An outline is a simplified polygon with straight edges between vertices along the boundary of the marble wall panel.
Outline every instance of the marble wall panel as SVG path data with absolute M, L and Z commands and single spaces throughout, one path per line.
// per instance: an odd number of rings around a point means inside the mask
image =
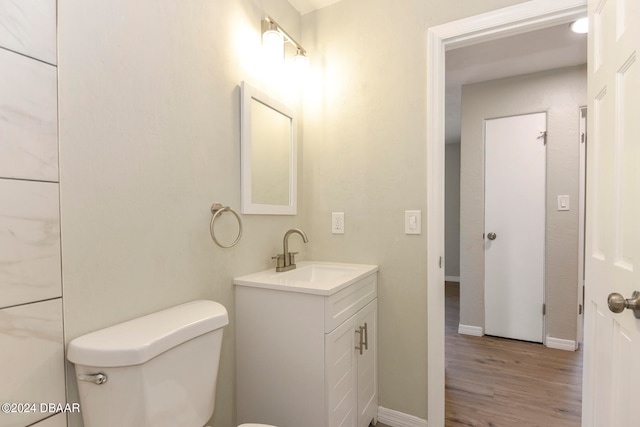
M 57 64 L 56 51 L 56 0 L 1 0 L 0 5 L 0 47 L 14 51 L 51 64 Z
M 67 427 L 67 416 L 63 413 L 59 413 L 59 414 L 52 416 L 41 421 L 33 425 L 33 427 Z
M 52 300 L 8 308 L 0 310 L 0 374 L 0 402 L 33 403 L 37 404 L 35 412 L 11 413 L 0 412 L 0 427 L 22 427 L 51 416 L 51 413 L 41 411 L 40 403 L 65 403 L 64 352 L 64 345 L 62 323 L 62 299 L 58 298 Z
M 0 179 L 0 308 L 61 296 L 61 263 L 58 184 L 54 183 Z
M 0 177 L 58 182 L 57 103 L 57 70 L 54 66 L 34 60 L 4 49 L 0 50 Z

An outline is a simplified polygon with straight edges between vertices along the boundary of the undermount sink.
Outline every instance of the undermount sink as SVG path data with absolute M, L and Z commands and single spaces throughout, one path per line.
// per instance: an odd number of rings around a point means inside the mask
M 377 265 L 352 264 L 327 262 L 299 261 L 296 269 L 281 273 L 277 273 L 272 269 L 234 279 L 234 285 L 260 287 L 270 289 L 283 290 L 324 295 L 331 295 L 363 277 L 378 271 Z

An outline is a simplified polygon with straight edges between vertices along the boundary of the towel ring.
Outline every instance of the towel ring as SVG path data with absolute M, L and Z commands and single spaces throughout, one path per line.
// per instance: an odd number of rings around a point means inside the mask
M 230 248 L 236 245 L 240 241 L 243 231 L 243 225 L 241 219 L 237 213 L 232 209 L 228 206 L 224 207 L 219 203 L 214 203 L 211 207 L 211 211 L 213 214 L 210 224 L 210 233 L 213 240 L 217 245 L 223 248 Z M 231 244 L 227 245 L 221 244 L 218 240 L 215 235 L 214 226 L 215 221 L 219 215 L 225 212 L 231 212 L 235 216 L 238 222 L 239 229 L 238 230 L 238 234 L 235 240 Z

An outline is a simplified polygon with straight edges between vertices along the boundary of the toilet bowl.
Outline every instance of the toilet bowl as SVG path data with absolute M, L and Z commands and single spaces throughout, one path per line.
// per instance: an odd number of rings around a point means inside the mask
M 69 344 L 67 357 L 75 366 L 82 415 L 85 427 L 203 427 L 213 414 L 223 329 L 228 323 L 228 315 L 224 306 L 214 301 L 199 300 L 184 304 L 103 329 L 74 339 Z M 238 427 L 274 427 L 263 424 L 244 424 Z

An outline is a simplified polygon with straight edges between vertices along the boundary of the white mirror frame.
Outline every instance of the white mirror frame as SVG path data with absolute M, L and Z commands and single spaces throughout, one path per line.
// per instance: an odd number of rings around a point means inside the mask
M 297 214 L 297 119 L 293 110 L 272 97 L 260 91 L 243 81 L 241 85 L 241 213 L 246 214 L 292 215 Z M 252 128 L 251 105 L 253 99 L 273 109 L 289 119 L 291 124 L 290 140 L 289 201 L 288 205 L 262 204 L 252 202 Z

